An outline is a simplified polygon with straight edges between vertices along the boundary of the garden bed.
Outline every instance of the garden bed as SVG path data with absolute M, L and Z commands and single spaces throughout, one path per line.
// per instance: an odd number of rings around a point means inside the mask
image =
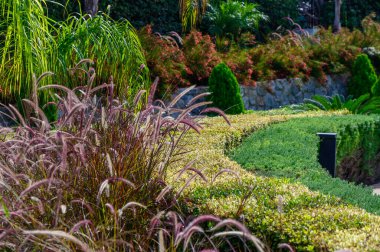
M 239 144 L 244 137 L 255 131 L 274 123 L 282 122 L 295 117 L 313 117 L 323 115 L 321 112 L 295 115 L 277 115 L 271 111 L 272 115 L 264 114 L 250 114 L 230 117 L 232 128 L 225 124 L 221 118 L 211 118 L 204 121 L 207 125 L 201 135 L 192 134 L 187 137 L 187 146 L 192 152 L 188 153 L 181 161 L 184 165 L 193 160 L 197 161 L 191 165 L 203 171 L 208 180 L 208 184 L 197 179 L 186 189 L 183 197 L 187 200 L 188 210 L 194 214 L 212 214 L 239 219 L 245 223 L 251 230 L 274 249 L 279 243 L 286 242 L 296 247 L 298 251 L 333 250 L 347 248 L 357 251 L 371 251 L 380 249 L 379 244 L 380 237 L 376 231 L 380 226 L 380 217 L 347 203 L 339 198 L 312 191 L 305 186 L 286 178 L 274 178 L 258 176 L 245 170 L 237 163 L 226 157 L 227 150 Z M 359 190 L 356 186 L 350 185 L 353 191 L 347 191 L 347 194 L 352 194 Z M 182 184 L 177 182 L 176 187 L 180 188 Z M 365 236 L 367 242 L 362 242 Z M 177 163 L 176 167 L 183 167 Z M 370 194 L 369 190 L 364 193 Z M 177 170 L 173 169 L 173 173 Z

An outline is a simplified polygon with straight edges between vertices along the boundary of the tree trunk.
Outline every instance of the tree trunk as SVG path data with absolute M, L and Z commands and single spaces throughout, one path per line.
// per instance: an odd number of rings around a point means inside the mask
M 339 33 L 341 29 L 341 23 L 340 19 L 341 13 L 341 8 L 342 0 L 335 0 L 335 17 L 333 27 L 333 32 L 335 33 Z
M 87 15 L 88 14 L 92 16 L 95 16 L 97 14 L 98 10 L 98 8 L 99 0 L 84 0 L 84 11 Z

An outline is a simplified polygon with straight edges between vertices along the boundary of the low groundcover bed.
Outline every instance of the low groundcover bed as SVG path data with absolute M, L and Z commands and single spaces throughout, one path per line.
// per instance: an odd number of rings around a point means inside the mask
M 337 197 L 314 191 L 290 178 L 277 178 L 257 176 L 251 172 L 245 170 L 237 163 L 226 156 L 226 152 L 241 142 L 242 138 L 255 131 L 271 124 L 282 122 L 295 117 L 314 117 L 328 114 L 314 112 L 305 114 L 291 115 L 276 115 L 268 116 L 253 114 L 234 116 L 230 116 L 231 128 L 220 118 L 205 119 L 206 126 L 201 135 L 193 134 L 188 135 L 186 139 L 187 148 L 191 150 L 182 161 L 185 165 L 192 160 L 196 160 L 192 165 L 203 172 L 207 178 L 206 183 L 199 179 L 186 188 L 183 196 L 187 201 L 188 210 L 196 214 L 212 213 L 219 216 L 239 219 L 270 246 L 274 249 L 279 243 L 286 242 L 296 247 L 297 251 L 319 251 L 324 250 L 333 251 L 339 249 L 350 249 L 354 251 L 369 251 L 380 250 L 380 237 L 378 233 L 380 226 L 380 218 L 359 207 Z M 357 197 L 371 197 L 369 191 L 353 185 L 346 185 L 353 190 L 347 193 L 352 194 L 361 190 L 363 192 Z M 179 189 L 183 185 L 177 180 L 175 184 Z M 373 197 L 374 202 L 378 201 L 378 197 Z M 173 168 L 172 173 L 176 172 L 177 169 Z

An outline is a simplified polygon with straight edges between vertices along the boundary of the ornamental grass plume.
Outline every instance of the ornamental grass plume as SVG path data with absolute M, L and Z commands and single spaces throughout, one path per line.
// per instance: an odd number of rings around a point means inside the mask
M 179 198 L 166 182 L 166 168 L 181 157 L 183 151 L 181 139 L 190 130 L 200 131 L 202 127 L 198 119 L 188 114 L 205 103 L 194 103 L 184 110 L 173 109 L 174 104 L 193 87 L 188 88 L 166 107 L 162 101 L 154 101 L 153 97 L 158 81 L 154 82 L 149 93 L 144 90 L 139 91 L 131 103 L 124 103 L 114 97 L 114 85 L 111 78 L 110 83 L 92 87 L 95 74 L 94 69 L 81 66 L 88 61 L 84 59 L 71 70 L 79 72 L 88 79 L 88 85 L 72 89 L 58 85 L 47 85 L 37 88 L 42 77 L 35 80 L 33 90 L 54 89 L 59 102 L 49 106 L 58 106 L 61 115 L 57 121 L 50 124 L 36 100 L 23 99 L 24 104 L 31 108 L 28 117 L 23 117 L 13 105 L 7 107 L 10 117 L 19 124 L 14 128 L 0 128 L 1 139 L 0 144 L 0 248 L 5 250 L 68 251 L 176 251 L 180 249 L 196 251 L 204 249 L 231 248 L 262 249 L 262 244 L 241 224 L 231 220 L 222 220 L 214 216 L 200 216 L 191 221 L 180 210 Z M 200 172 L 188 165 L 182 172 L 191 171 Z M 176 119 L 172 117 L 172 113 L 180 113 Z

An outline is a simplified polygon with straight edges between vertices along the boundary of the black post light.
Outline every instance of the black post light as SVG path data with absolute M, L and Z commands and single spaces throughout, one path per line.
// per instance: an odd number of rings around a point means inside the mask
M 320 138 L 320 142 L 318 159 L 321 166 L 325 168 L 329 172 L 332 177 L 336 177 L 336 170 L 335 172 L 336 164 L 336 154 L 337 138 L 337 134 L 335 133 L 317 133 L 317 134 Z

